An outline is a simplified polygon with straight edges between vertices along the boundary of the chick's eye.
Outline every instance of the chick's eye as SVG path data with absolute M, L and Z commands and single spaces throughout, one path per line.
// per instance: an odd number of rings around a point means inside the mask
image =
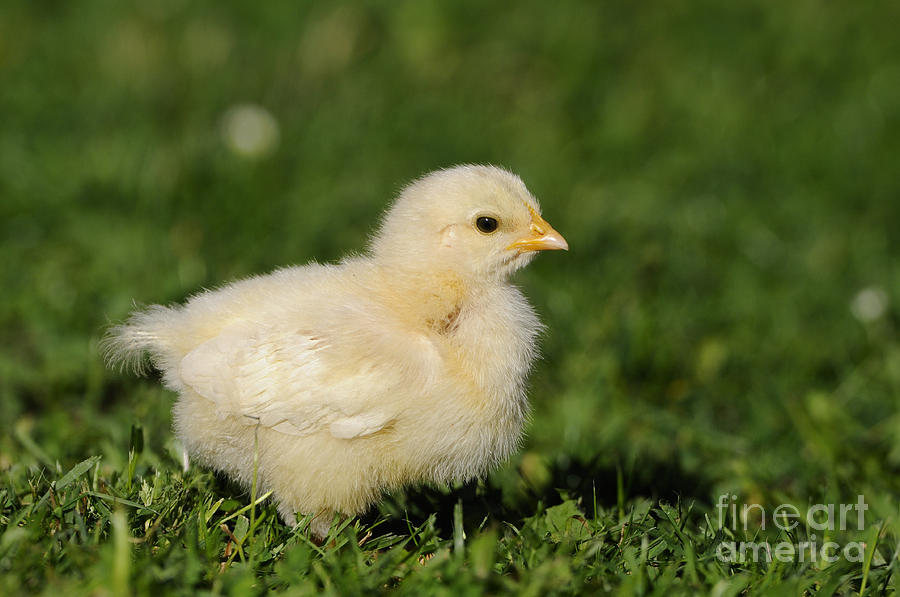
M 498 227 L 498 222 L 495 218 L 484 216 L 477 218 L 475 223 L 478 230 L 484 233 L 489 234 L 494 232 Z

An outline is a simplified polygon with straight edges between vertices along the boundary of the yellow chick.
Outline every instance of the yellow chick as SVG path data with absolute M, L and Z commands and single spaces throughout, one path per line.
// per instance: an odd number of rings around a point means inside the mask
M 524 385 L 541 325 L 522 293 L 507 281 L 511 273 L 527 264 L 539 250 L 568 249 L 567 241 L 541 217 L 538 203 L 517 176 L 497 167 L 464 165 L 431 173 L 407 186 L 384 216 L 367 253 L 332 265 L 309 264 L 243 280 L 192 297 L 184 306 L 153 306 L 133 314 L 125 324 L 112 328 L 104 342 L 107 361 L 141 368 L 145 352 L 162 373 L 165 386 L 180 395 L 174 407 L 174 429 L 190 458 L 251 486 L 257 449 L 259 488 L 272 491 L 282 518 L 293 525 L 298 513 L 312 516 L 311 531 L 318 538 L 327 535 L 334 513 L 352 516 L 362 512 L 385 491 L 422 481 L 441 483 L 483 476 L 517 449 L 528 409 Z

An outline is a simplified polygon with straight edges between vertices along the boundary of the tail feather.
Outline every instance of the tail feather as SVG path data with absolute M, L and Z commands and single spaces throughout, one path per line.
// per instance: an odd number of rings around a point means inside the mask
M 151 365 L 158 366 L 159 362 L 164 359 L 171 342 L 173 323 L 177 310 L 159 305 L 153 305 L 145 309 L 134 313 L 124 323 L 111 327 L 101 341 L 100 350 L 108 367 L 128 370 L 138 375 L 146 374 Z

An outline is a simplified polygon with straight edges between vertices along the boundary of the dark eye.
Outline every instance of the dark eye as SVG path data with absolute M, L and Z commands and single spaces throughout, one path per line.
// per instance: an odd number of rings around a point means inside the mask
M 498 227 L 498 221 L 492 217 L 483 216 L 477 218 L 475 223 L 478 230 L 484 233 L 489 234 L 494 232 Z

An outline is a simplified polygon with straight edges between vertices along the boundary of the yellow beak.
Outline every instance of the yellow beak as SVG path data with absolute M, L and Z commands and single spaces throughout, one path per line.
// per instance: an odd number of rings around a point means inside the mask
M 516 249 L 520 251 L 563 250 L 568 250 L 568 244 L 562 235 L 558 232 L 535 211 L 529 207 L 532 219 L 530 226 L 531 234 L 512 243 L 506 250 Z

